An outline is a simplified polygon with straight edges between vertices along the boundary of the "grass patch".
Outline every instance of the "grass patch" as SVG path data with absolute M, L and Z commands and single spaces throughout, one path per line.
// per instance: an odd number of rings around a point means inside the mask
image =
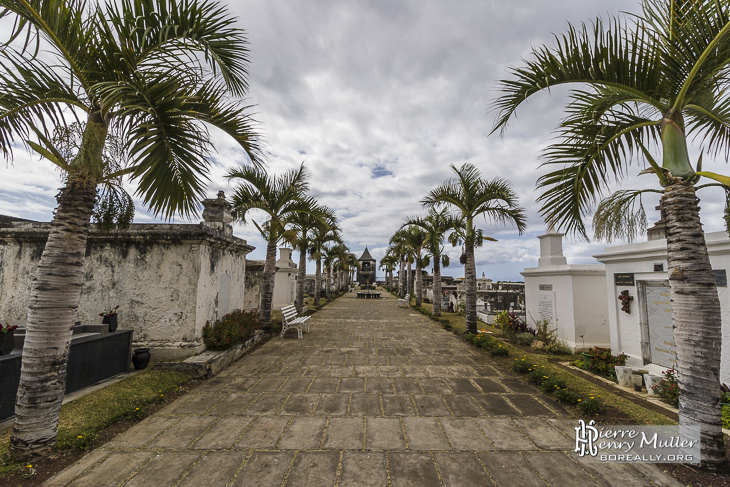
M 86 449 L 92 445 L 99 432 L 106 427 L 124 418 L 138 420 L 142 418 L 145 407 L 151 404 L 163 402 L 167 394 L 178 390 L 180 386 L 191 380 L 189 376 L 177 372 L 147 369 L 147 370 L 126 378 L 116 383 L 86 395 L 62 406 L 60 414 L 57 444 L 58 450 Z M 8 450 L 11 431 L 0 436 L 0 485 L 5 476 L 26 469 L 25 463 L 12 460 L 8 454 Z

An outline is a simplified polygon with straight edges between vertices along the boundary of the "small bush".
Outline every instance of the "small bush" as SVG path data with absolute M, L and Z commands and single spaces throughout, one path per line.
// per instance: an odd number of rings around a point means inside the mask
M 589 398 L 583 399 L 578 399 L 577 405 L 582 413 L 589 415 L 595 415 L 599 413 L 602 408 L 602 404 L 597 395 L 595 398 L 592 394 Z
M 518 344 L 525 346 L 530 346 L 535 339 L 535 336 L 528 332 L 524 332 L 526 333 L 520 333 L 515 336 L 515 339 Z
M 537 339 L 543 342 L 546 346 L 552 344 L 555 340 L 555 330 L 551 329 L 550 321 L 542 319 L 535 322 L 536 335 Z
M 258 314 L 253 310 L 235 310 L 230 313 L 217 320 L 211 325 L 208 321 L 203 329 L 203 341 L 208 349 L 217 350 L 225 349 L 235 344 L 243 342 L 252 336 L 260 324 Z
M 529 372 L 533 367 L 532 363 L 527 361 L 527 359 L 523 357 L 522 359 L 515 359 L 511 366 L 511 370 L 516 373 L 525 374 Z
M 567 355 L 572 354 L 572 350 L 564 340 L 556 339 L 551 343 L 547 345 L 542 349 L 548 354 L 561 355 Z
M 539 386 L 544 382 L 549 379 L 544 370 L 544 366 L 540 367 L 533 367 L 531 371 L 528 373 L 528 377 L 529 381 Z
M 452 325 L 447 321 L 449 320 L 444 320 L 446 321 L 445 323 L 443 319 L 441 322 L 444 329 L 447 330 L 452 330 Z
M 505 357 L 509 356 L 509 352 L 508 349 L 499 344 L 497 347 L 491 348 L 489 352 L 491 356 L 498 357 Z
M 575 405 L 578 404 L 581 398 L 573 392 L 566 389 L 560 389 L 553 392 L 553 397 L 558 401 L 565 404 Z
M 566 381 L 562 379 L 549 377 L 543 381 L 540 387 L 543 392 L 550 394 L 554 392 L 559 389 L 566 389 L 567 385 Z
M 626 361 L 627 355 L 622 353 L 617 356 L 611 355 L 611 348 L 595 347 L 591 347 L 586 353 L 588 357 L 586 365 L 588 370 L 596 374 L 615 381 L 616 378 L 614 366 L 624 366 Z
M 664 377 L 660 383 L 652 387 L 656 395 L 658 395 L 661 400 L 676 407 L 678 406 L 679 398 L 679 389 L 674 369 L 671 369 L 664 372 Z

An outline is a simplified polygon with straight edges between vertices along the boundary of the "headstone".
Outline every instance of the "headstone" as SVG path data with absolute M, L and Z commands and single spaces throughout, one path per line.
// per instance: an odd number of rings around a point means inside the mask
M 617 377 L 617 381 L 620 386 L 626 387 L 630 387 L 633 385 L 632 378 L 632 367 L 624 366 L 615 366 L 616 375 Z
M 646 302 L 651 360 L 652 363 L 672 368 L 676 367 L 676 352 L 673 334 L 672 313 L 669 288 L 664 286 L 647 286 L 645 289 L 645 298 Z
M 541 320 L 549 321 L 547 322 L 551 323 L 555 323 L 555 309 L 554 303 L 555 299 L 554 292 L 538 292 L 538 311 Z

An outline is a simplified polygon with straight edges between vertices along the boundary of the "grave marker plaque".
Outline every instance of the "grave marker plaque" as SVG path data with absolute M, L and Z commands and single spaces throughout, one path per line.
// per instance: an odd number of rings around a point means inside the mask
M 727 287 L 727 279 L 726 270 L 724 269 L 717 269 L 719 270 L 714 270 L 712 271 L 716 282 L 716 286 L 721 287 Z
M 676 352 L 673 334 L 672 317 L 669 286 L 646 286 L 645 293 L 651 358 L 651 362 L 660 365 L 673 368 L 676 367 Z
M 552 284 L 539 284 L 539 291 L 552 291 L 553 289 L 553 288 Z
M 555 299 L 554 292 L 538 292 L 538 312 L 541 320 L 545 320 L 551 323 L 555 323 L 555 307 L 554 303 Z
M 616 286 L 634 286 L 635 284 L 634 277 L 634 273 L 614 273 L 614 280 Z

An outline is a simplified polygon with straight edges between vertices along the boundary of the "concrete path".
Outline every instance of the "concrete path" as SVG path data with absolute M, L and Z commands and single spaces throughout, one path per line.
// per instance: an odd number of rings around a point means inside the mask
M 390 295 L 384 300 L 356 300 L 353 293 L 342 297 L 312 317 L 311 332 L 298 341 L 293 331 L 284 339 L 275 338 L 220 374 L 90 454 L 48 481 L 45 486 L 207 486 L 465 486 L 671 486 L 680 484 L 650 465 L 586 463 L 573 454 L 575 422 L 561 406 L 536 389 L 495 368 L 487 354 L 461 341 L 418 313 L 400 307 Z

